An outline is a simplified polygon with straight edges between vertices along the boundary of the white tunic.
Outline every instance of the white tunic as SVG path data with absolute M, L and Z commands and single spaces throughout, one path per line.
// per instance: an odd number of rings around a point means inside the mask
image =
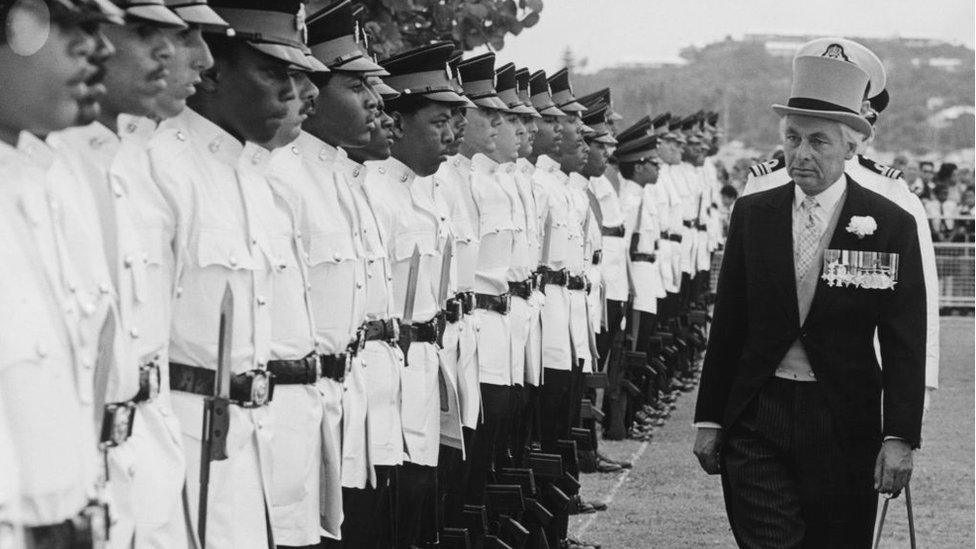
M 275 298 L 271 308 L 275 323 L 272 334 L 272 359 L 300 359 L 313 350 L 325 354 L 342 354 L 352 337 L 353 300 L 357 297 L 354 276 L 356 255 L 352 252 L 345 258 L 337 258 L 323 250 L 322 244 L 350 248 L 351 229 L 338 204 L 330 157 L 335 151 L 304 132 L 295 142 L 273 151 L 267 174 L 280 207 L 294 211 L 295 228 L 281 222 L 275 225 L 273 245 L 281 262 L 275 266 Z M 329 536 L 338 539 L 341 533 L 341 466 L 342 384 L 330 379 L 321 379 L 314 385 L 278 385 L 271 406 L 277 425 L 273 448 L 273 503 L 272 510 L 276 541 L 283 545 L 310 545 L 318 541 L 320 523 Z M 331 314 L 321 314 L 327 308 Z
M 422 323 L 433 319 L 438 312 L 436 300 L 441 264 L 442 241 L 446 236 L 446 227 L 434 204 L 433 198 L 426 190 L 415 184 L 416 175 L 405 165 L 393 157 L 384 161 L 367 163 L 367 174 L 363 185 L 380 227 L 380 233 L 393 263 L 393 283 L 395 310 L 398 316 L 402 315 L 406 294 L 410 260 L 415 247 L 420 250 L 421 258 L 417 281 L 413 322 Z M 439 390 L 440 358 L 436 344 L 415 342 L 410 346 L 406 366 L 402 372 L 402 423 L 408 461 L 419 465 L 437 466 L 440 439 L 440 394 Z
M 544 220 L 540 218 L 539 209 L 533 185 L 533 174 L 536 168 L 528 159 L 520 158 L 516 163 L 515 177 L 526 218 L 526 243 L 527 249 L 526 268 L 532 272 L 536 271 L 540 262 L 541 242 Z M 529 301 L 528 331 L 525 348 L 525 371 L 524 380 L 527 385 L 538 386 L 541 382 L 542 367 L 541 342 L 541 312 L 545 302 L 545 294 L 537 288 Z
M 547 253 L 544 243 L 540 265 L 555 271 L 568 269 L 567 261 L 570 244 L 570 215 L 571 204 L 566 188 L 567 175 L 561 172 L 559 164 L 548 156 L 538 157 L 533 175 L 533 183 L 540 220 L 540 239 L 545 243 L 547 232 L 549 241 Z M 542 367 L 566 371 L 571 370 L 573 352 L 570 346 L 569 310 L 569 291 L 563 286 L 545 285 L 545 305 L 541 313 L 542 335 Z
M 50 190 L 44 167 L 30 162 L 6 144 L 0 143 L 0 169 L 5 174 L 0 185 L 0 259 L 5 267 L 0 274 L 0 356 L 0 412 L 6 425 L 17 474 L 16 506 L 23 526 L 54 525 L 77 515 L 94 494 L 98 463 L 93 417 L 92 362 L 85 362 L 87 348 L 98 343 L 84 338 L 80 326 L 82 300 L 78 294 L 82 279 L 68 255 L 61 200 Z
M 149 149 L 153 177 L 170 205 L 168 226 L 175 227 L 175 233 L 163 235 L 176 249 L 175 294 L 170 340 L 170 360 L 183 364 L 216 370 L 220 304 L 226 285 L 230 285 L 234 302 L 231 361 L 232 375 L 264 367 L 270 356 L 272 319 L 269 305 L 273 295 L 273 266 L 277 259 L 272 245 L 274 220 L 279 215 L 271 189 L 261 171 L 269 159 L 269 152 L 252 143 L 244 144 L 189 108 L 180 115 L 163 122 Z M 227 447 L 228 459 L 211 463 L 207 548 L 265 548 L 268 540 L 265 511 L 271 507 L 271 479 L 273 418 L 268 406 L 252 409 L 231 405 Z M 187 488 L 194 521 L 196 516 L 203 396 L 173 391 L 173 407 L 181 422 L 188 477 Z

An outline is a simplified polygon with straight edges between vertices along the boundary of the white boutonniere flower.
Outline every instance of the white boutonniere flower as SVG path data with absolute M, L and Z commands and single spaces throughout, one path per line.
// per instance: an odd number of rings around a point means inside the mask
M 873 234 L 877 228 L 877 224 L 873 217 L 869 216 L 852 216 L 846 228 L 847 232 L 855 234 L 860 239 Z

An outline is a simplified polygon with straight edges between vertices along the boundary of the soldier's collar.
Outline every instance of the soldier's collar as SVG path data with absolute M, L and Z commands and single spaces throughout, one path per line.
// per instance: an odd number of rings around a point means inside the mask
M 391 156 L 390 158 L 375 163 L 375 170 L 382 175 L 400 182 L 407 185 L 411 184 L 416 177 L 416 174 L 409 167 L 399 160 Z
M 537 169 L 552 173 L 558 171 L 561 173 L 559 163 L 547 155 L 541 155 L 537 158 L 536 165 L 536 169 Z
M 191 109 L 187 108 L 177 117 L 181 120 L 170 119 L 184 128 L 195 142 L 205 148 L 205 154 L 212 155 L 225 164 L 236 167 L 239 159 L 244 151 L 245 145 L 239 141 L 232 135 L 208 119 Z
M 16 148 L 10 146 L 5 143 L 0 142 L 0 163 L 15 156 L 19 153 L 25 156 L 29 161 L 35 165 L 46 169 L 53 163 L 54 157 L 54 152 L 48 144 L 36 136 L 23 130 L 19 135 Z
M 118 135 L 124 141 L 133 140 L 144 143 L 150 139 L 154 132 L 157 126 L 156 122 L 146 117 L 123 114 L 119 114 L 117 121 Z
M 487 156 L 481 153 L 475 153 L 471 159 L 471 167 L 472 171 L 481 171 L 488 174 L 494 174 L 499 167 L 498 163 L 492 160 Z

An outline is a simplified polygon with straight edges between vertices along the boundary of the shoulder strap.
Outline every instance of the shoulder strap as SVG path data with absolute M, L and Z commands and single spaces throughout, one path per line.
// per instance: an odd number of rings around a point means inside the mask
M 785 167 L 785 160 L 782 158 L 775 158 L 764 162 L 753 165 L 750 169 L 750 171 L 753 177 L 760 177 L 771 173 Z
M 863 167 L 874 173 L 893 179 L 898 179 L 902 178 L 902 173 L 901 171 L 872 160 L 862 155 L 858 155 L 858 162 Z

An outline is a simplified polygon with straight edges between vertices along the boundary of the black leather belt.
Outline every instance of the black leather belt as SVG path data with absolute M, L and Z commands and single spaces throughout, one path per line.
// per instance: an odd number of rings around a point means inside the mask
M 508 282 L 509 293 L 514 296 L 527 300 L 530 299 L 534 286 L 534 282 L 531 276 L 530 278 L 522 281 L 512 282 Z
M 568 279 L 568 273 L 564 270 L 559 270 L 557 271 L 548 269 L 541 272 L 541 282 L 543 286 L 547 285 L 566 286 Z
M 590 287 L 590 284 L 585 275 L 569 275 L 567 283 L 567 289 L 572 290 L 578 290 L 589 291 Z
M 131 435 L 136 405 L 143 402 L 147 402 L 156 398 L 160 390 L 161 378 L 159 365 L 152 361 L 139 366 L 139 390 L 135 397 L 127 401 L 105 404 L 99 444 L 104 448 L 116 447 L 126 441 Z
M 385 319 L 383 320 L 371 320 L 364 323 L 362 327 L 363 341 L 387 341 L 393 343 L 399 338 L 399 325 L 397 321 L 393 319 Z
M 592 265 L 600 265 L 602 261 L 602 250 L 597 250 L 593 252 L 592 259 Z
M 665 240 L 669 239 L 669 234 L 667 231 L 664 231 L 660 232 L 660 239 L 665 239 Z
M 683 220 L 682 223 L 685 227 L 689 228 L 693 228 L 695 226 L 695 222 L 691 220 Z
M 500 295 L 483 294 L 475 293 L 476 308 L 486 310 L 493 311 L 499 314 L 504 315 L 508 314 L 510 310 L 510 295 L 507 293 Z
M 81 549 L 95 548 L 95 539 L 107 539 L 109 531 L 109 523 L 108 508 L 107 504 L 94 502 L 88 504 L 79 514 L 60 523 L 48 525 L 24 527 L 24 532 L 29 547 L 67 547 Z
M 476 307 L 475 304 L 475 295 L 473 291 L 468 291 L 466 292 L 460 292 L 455 295 L 455 298 L 461 302 L 463 314 L 471 314 Z
M 461 320 L 464 314 L 464 304 L 461 298 L 455 296 L 447 300 L 441 313 L 446 323 L 455 323 Z
M 410 324 L 410 325 L 401 323 L 399 329 L 401 333 L 408 329 L 411 333 L 410 342 L 432 343 L 437 344 L 439 337 L 439 318 L 436 317 L 426 322 Z
M 631 261 L 636 262 L 643 262 L 652 263 L 656 261 L 656 255 L 652 253 L 646 253 L 634 252 L 630 254 Z
M 263 369 L 256 369 L 231 376 L 230 400 L 235 404 L 242 407 L 252 408 L 264 406 L 272 400 L 275 382 L 273 375 Z M 209 369 L 170 362 L 170 386 L 171 390 L 196 394 L 204 396 L 213 396 L 214 392 L 216 372 Z
M 695 221 L 695 228 L 700 231 L 704 231 L 707 230 L 707 226 L 703 223 L 699 221 Z
M 625 235 L 625 226 L 622 224 L 618 226 L 610 227 L 601 226 L 601 232 L 602 236 L 618 237 L 623 238 Z
M 678 234 L 669 234 L 668 239 L 671 241 L 679 243 L 682 242 L 682 235 Z
M 326 355 L 312 352 L 300 359 L 290 360 L 272 360 L 268 362 L 267 369 L 272 375 L 276 385 L 300 385 L 316 383 L 321 376 L 339 382 L 343 381 L 347 363 L 351 355 L 350 353 Z

